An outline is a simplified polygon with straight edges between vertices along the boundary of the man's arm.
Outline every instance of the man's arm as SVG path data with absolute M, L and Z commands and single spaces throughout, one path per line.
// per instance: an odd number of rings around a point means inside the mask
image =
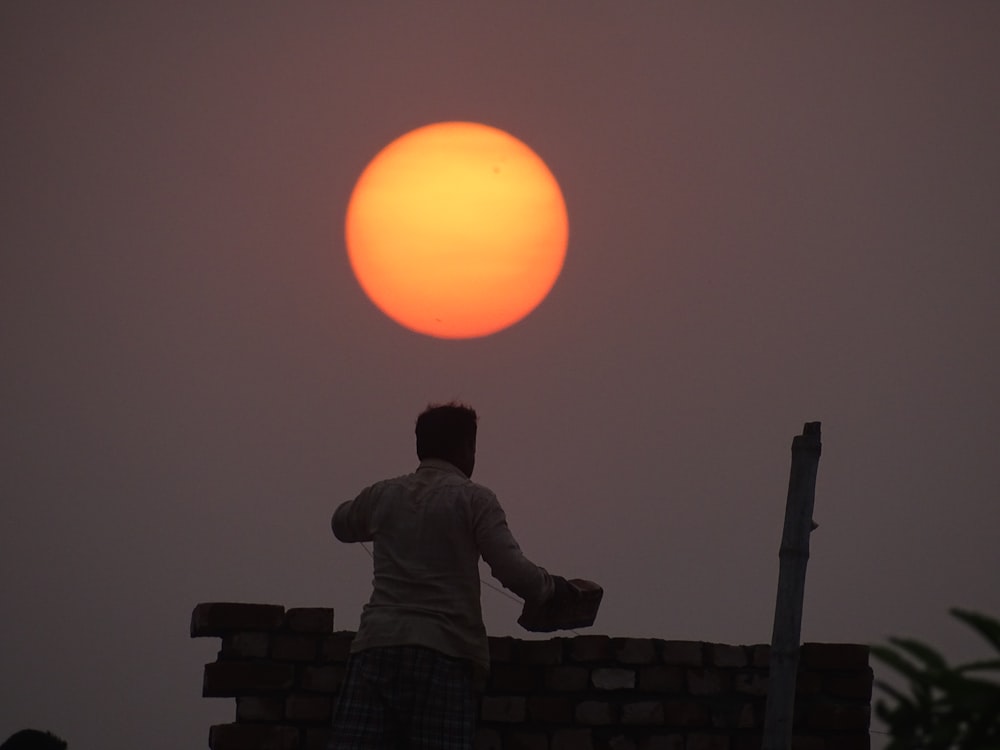
M 353 500 L 342 503 L 335 511 L 331 519 L 331 525 L 334 536 L 343 543 L 372 541 L 373 535 L 371 531 L 371 506 L 369 489 L 366 489 Z
M 551 598 L 555 591 L 557 577 L 551 575 L 543 568 L 533 563 L 525 557 L 508 526 L 505 514 L 494 495 L 490 493 L 480 499 L 478 511 L 474 519 L 476 539 L 481 555 L 490 568 L 492 575 L 507 588 L 527 601 L 544 602 Z

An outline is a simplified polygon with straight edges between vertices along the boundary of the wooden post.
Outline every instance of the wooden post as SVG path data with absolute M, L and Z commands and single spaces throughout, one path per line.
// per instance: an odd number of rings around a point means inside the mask
M 806 569 L 809 556 L 809 536 L 815 525 L 812 520 L 817 472 L 821 449 L 820 422 L 805 423 L 802 435 L 794 437 L 792 444 L 792 459 L 783 531 L 779 553 L 779 577 L 772 637 L 763 741 L 762 750 L 789 750 L 791 746 Z

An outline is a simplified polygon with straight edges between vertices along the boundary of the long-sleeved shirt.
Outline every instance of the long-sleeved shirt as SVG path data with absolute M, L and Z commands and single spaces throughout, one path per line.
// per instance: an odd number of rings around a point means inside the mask
M 482 556 L 494 576 L 507 588 L 528 601 L 545 601 L 554 594 L 553 577 L 525 557 L 508 527 L 505 514 L 492 490 L 469 480 L 457 467 L 441 459 L 424 459 L 414 473 L 376 483 L 337 508 L 331 520 L 334 536 L 344 542 L 374 541 L 374 590 L 362 613 L 359 629 L 351 647 L 353 652 L 382 646 L 421 645 L 454 657 L 471 660 L 482 672 L 489 672 L 489 647 L 481 610 L 478 560 Z

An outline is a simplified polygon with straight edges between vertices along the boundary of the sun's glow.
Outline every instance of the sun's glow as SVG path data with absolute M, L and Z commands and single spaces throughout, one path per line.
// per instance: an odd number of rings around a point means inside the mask
M 518 139 L 496 128 L 472 122 L 442 122 L 415 129 L 392 142 L 376 155 L 358 179 L 347 207 L 346 242 L 351 266 L 364 292 L 387 316 L 411 330 L 439 338 L 471 338 L 489 335 L 515 324 L 536 308 L 549 293 L 563 267 L 568 239 L 568 219 L 565 203 L 556 179 L 538 155 Z

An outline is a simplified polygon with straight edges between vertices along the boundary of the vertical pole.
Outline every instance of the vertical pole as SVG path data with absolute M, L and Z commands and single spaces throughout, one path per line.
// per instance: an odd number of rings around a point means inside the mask
M 812 520 L 817 472 L 821 449 L 819 421 L 804 424 L 803 434 L 794 437 L 792 444 L 792 459 L 783 531 L 779 553 L 779 577 L 772 637 L 763 741 L 763 750 L 788 750 L 791 746 L 806 569 L 809 556 L 809 534 L 815 526 Z

